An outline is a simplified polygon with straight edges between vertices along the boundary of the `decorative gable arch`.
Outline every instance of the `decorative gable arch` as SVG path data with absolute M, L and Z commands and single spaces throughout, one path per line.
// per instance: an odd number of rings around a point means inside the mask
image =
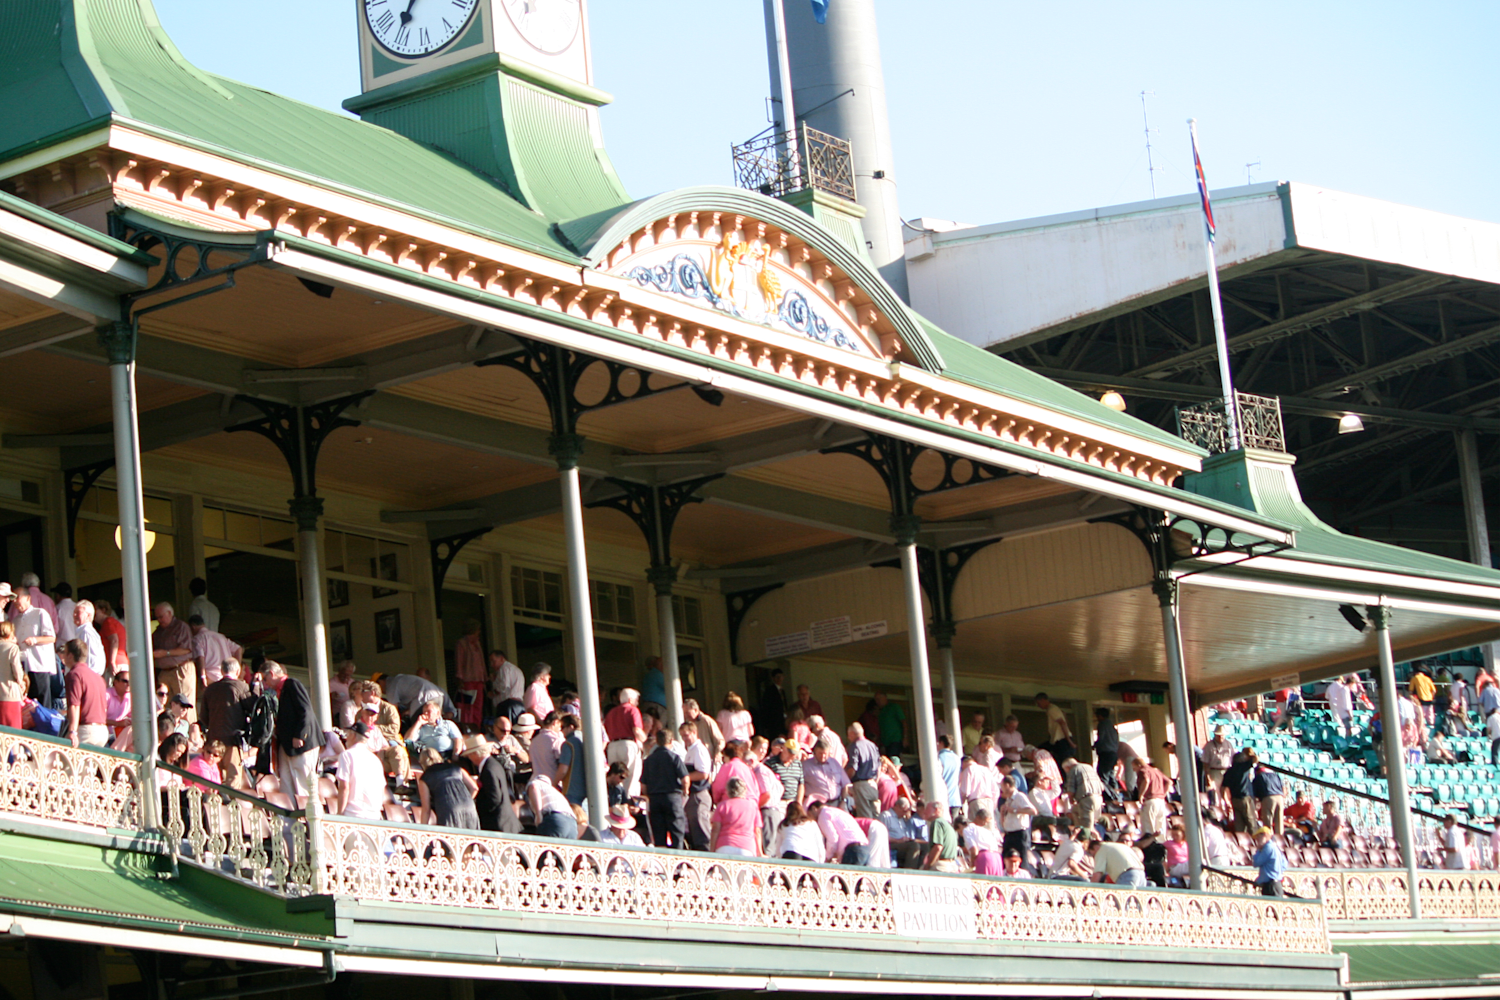
M 906 362 L 935 373 L 943 369 L 942 357 L 906 307 L 866 259 L 805 213 L 774 199 L 737 189 L 698 186 L 638 201 L 602 219 L 597 216 L 562 225 L 563 232 L 593 267 L 649 289 L 743 320 L 873 359 Z

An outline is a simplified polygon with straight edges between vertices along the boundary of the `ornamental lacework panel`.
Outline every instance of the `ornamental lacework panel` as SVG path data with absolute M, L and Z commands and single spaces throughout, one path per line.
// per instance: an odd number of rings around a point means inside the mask
M 310 853 L 307 816 L 228 789 L 210 790 L 195 785 L 182 789 L 164 790 L 162 826 L 169 839 L 177 857 L 291 898 L 312 894 L 315 869 Z M 158 768 L 181 776 L 188 773 L 160 764 Z
M 322 892 L 372 900 L 472 907 L 506 912 L 884 935 L 898 934 L 890 870 L 817 867 L 707 855 L 686 855 L 557 841 L 512 838 L 429 828 L 353 822 L 329 818 L 322 820 Z M 1054 882 L 1027 883 L 971 878 L 974 924 L 978 940 L 1176 947 L 1184 944 L 1237 950 L 1322 953 L 1329 949 L 1321 907 L 1301 902 L 1258 898 L 1227 898 Z
M 0 733 L 0 811 L 96 828 L 113 829 L 141 829 L 137 761 L 84 747 L 78 748 L 6 730 Z
M 1410 916 L 1407 874 L 1400 870 L 1368 870 L 1356 871 L 1289 869 L 1281 880 L 1286 891 L 1306 899 L 1321 899 L 1327 920 L 1406 920 Z M 1419 873 L 1417 883 L 1423 919 L 1500 920 L 1500 873 L 1433 870 Z M 1205 870 L 1205 889 L 1219 893 L 1255 893 L 1259 891 L 1247 881 L 1255 876 L 1252 869 L 1235 869 L 1236 880 L 1218 872 Z

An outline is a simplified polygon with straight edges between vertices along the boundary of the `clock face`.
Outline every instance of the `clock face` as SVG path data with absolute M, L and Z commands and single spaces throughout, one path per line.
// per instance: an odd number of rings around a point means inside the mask
M 374 38 L 391 54 L 409 59 L 430 55 L 442 49 L 454 40 L 471 20 L 478 5 L 478 0 L 364 0 L 364 15 Z
M 542 54 L 555 55 L 566 51 L 579 35 L 582 18 L 580 0 L 502 0 L 511 21 L 523 39 Z

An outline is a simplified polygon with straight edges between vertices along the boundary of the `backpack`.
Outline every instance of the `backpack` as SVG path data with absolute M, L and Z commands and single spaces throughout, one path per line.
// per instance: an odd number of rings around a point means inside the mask
M 270 743 L 274 734 L 278 704 L 274 693 L 266 692 L 243 701 L 240 706 L 244 714 L 244 722 L 241 728 L 246 742 L 253 747 L 263 747 Z

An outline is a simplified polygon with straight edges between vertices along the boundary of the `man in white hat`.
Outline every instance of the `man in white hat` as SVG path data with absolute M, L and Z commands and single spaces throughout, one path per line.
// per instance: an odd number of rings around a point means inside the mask
M 371 731 L 367 723 L 356 721 L 344 734 L 345 749 L 338 757 L 336 767 L 338 791 L 338 811 L 340 815 L 362 819 L 382 819 L 386 795 L 386 781 L 384 767 L 367 744 L 367 737 Z
M 479 815 L 481 829 L 495 832 L 521 833 L 522 827 L 514 805 L 512 776 L 505 755 L 496 752 L 499 748 L 481 734 L 472 734 L 463 740 L 460 763 L 463 768 L 475 777 L 479 787 L 475 797 L 475 806 Z
M 616 805 L 611 807 L 606 828 L 600 834 L 600 841 L 604 843 L 615 843 L 625 846 L 645 847 L 644 840 L 633 830 L 636 824 L 626 805 Z

